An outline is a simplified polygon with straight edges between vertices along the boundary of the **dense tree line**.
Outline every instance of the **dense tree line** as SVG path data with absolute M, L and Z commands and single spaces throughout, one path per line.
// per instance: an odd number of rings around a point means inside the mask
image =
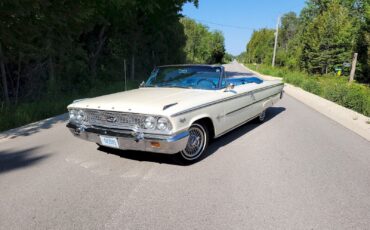
M 281 20 L 278 39 L 278 48 L 276 60 L 276 64 L 280 66 L 285 66 L 290 68 L 303 70 L 309 73 L 322 74 L 334 72 L 336 68 L 340 68 L 348 73 L 350 67 L 344 67 L 343 63 L 350 63 L 355 52 L 359 53 L 359 60 L 356 75 L 357 80 L 363 82 L 370 82 L 370 2 L 367 0 L 309 0 L 299 16 L 291 12 L 284 15 Z M 272 60 L 272 56 L 274 40 L 274 30 L 270 29 L 262 29 L 254 32 L 251 39 L 247 45 L 246 52 L 241 55 L 244 61 L 251 63 L 259 63 L 270 64 Z
M 272 60 L 272 55 L 274 43 L 274 30 L 270 29 L 262 29 L 258 31 L 254 31 L 250 40 L 248 44 L 247 43 L 247 48 L 248 52 L 245 55 L 245 57 L 248 62 L 267 63 Z
M 184 30 L 187 42 L 185 48 L 186 58 L 188 62 L 195 63 L 207 63 L 212 64 L 217 63 L 221 63 L 224 61 L 225 51 L 224 37 L 221 31 L 210 31 L 208 27 L 191 19 L 183 17 L 181 20 L 182 25 L 184 26 Z M 229 58 L 231 56 L 226 56 Z
M 186 39 L 183 26 L 180 22 L 182 5 L 188 2 L 198 4 L 198 0 L 158 0 L 154 1 L 138 0 L 62 0 L 58 1 L 46 0 L 0 0 L 0 87 L 2 91 L 0 99 L 8 104 L 14 104 L 21 100 L 32 101 L 44 96 L 53 97 L 73 91 L 87 90 L 95 85 L 114 81 L 123 78 L 124 59 L 127 63 L 128 75 L 132 80 L 144 77 L 155 65 L 171 63 L 181 63 L 186 61 L 184 50 Z M 215 62 L 220 58 L 216 50 L 214 54 Z M 224 40 L 221 35 L 213 39 Z

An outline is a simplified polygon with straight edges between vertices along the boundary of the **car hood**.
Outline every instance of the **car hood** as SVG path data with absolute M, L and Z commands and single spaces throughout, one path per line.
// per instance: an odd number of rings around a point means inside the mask
M 189 89 L 175 88 L 140 88 L 138 89 L 102 96 L 81 100 L 69 105 L 68 108 L 79 108 L 103 110 L 137 113 L 159 115 L 169 115 L 187 108 L 190 106 L 195 106 L 199 102 L 211 99 L 208 97 L 216 92 L 212 90 Z

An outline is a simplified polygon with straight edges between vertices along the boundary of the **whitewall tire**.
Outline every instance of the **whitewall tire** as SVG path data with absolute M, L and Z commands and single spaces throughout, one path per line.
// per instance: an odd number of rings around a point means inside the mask
M 189 129 L 189 137 L 188 142 L 185 149 L 180 152 L 181 158 L 187 162 L 194 162 L 199 159 L 203 154 L 208 145 L 209 141 L 209 133 L 207 127 L 199 123 L 193 123 Z

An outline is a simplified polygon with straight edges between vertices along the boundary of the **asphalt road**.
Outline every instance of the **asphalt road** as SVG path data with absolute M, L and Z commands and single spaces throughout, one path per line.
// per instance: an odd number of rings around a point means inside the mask
M 0 229 L 370 229 L 370 143 L 354 133 L 285 94 L 283 100 L 268 110 L 266 122 L 260 125 L 249 123 L 216 140 L 210 145 L 207 158 L 198 163 L 188 166 L 180 166 L 169 156 L 148 153 L 115 151 L 108 153 L 98 149 L 96 145 L 74 138 L 65 127 L 66 117 L 62 116 L 19 130 L 19 136 L 11 139 L 0 139 Z M 230 72 L 245 71 L 236 63 L 226 66 Z

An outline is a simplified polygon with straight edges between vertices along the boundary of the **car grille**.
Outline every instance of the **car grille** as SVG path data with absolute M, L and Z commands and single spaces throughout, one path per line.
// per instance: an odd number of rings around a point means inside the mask
M 140 128 L 145 118 L 143 115 L 129 113 L 115 112 L 110 111 L 90 110 L 85 110 L 86 118 L 85 120 L 89 125 L 107 127 L 112 128 L 125 129 L 129 128 L 130 129 L 136 128 Z

